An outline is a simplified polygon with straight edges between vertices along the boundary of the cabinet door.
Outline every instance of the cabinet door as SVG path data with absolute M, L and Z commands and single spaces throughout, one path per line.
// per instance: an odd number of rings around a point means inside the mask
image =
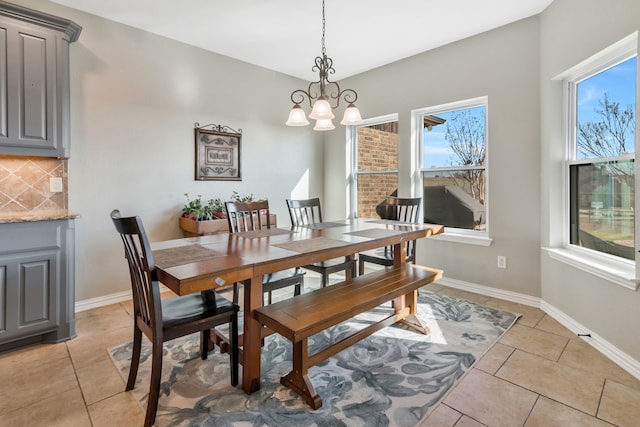
M 57 88 L 56 51 L 57 35 L 21 24 L 9 21 L 0 21 L 0 96 L 0 104 L 3 117 L 0 120 L 0 149 L 2 153 L 13 154 L 60 156 L 64 155 L 63 145 L 55 126 L 57 110 L 56 105 Z
M 16 337 L 27 337 L 41 332 L 55 329 L 58 323 L 57 299 L 59 251 L 51 250 L 4 257 L 0 258 L 0 288 L 3 292 L 0 298 L 0 343 Z

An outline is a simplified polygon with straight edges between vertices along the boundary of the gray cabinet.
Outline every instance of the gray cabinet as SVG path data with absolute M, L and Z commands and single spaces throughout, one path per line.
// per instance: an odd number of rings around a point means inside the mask
M 0 351 L 36 342 L 59 342 L 75 336 L 73 261 L 74 257 L 74 220 L 47 221 L 10 223 L 0 224 Z
M 69 157 L 70 142 L 69 133 L 69 43 L 77 40 L 81 27 L 71 21 L 0 1 L 0 154 L 25 155 L 56 157 Z

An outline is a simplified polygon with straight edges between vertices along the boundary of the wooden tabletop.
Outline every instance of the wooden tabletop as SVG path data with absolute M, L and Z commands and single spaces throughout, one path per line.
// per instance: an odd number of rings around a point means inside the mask
M 290 229 L 275 228 L 235 234 L 224 233 L 208 236 L 186 238 L 152 243 L 159 280 L 179 296 L 212 288 L 226 288 L 236 282 L 260 275 L 378 248 L 441 233 L 443 229 L 441 225 L 425 224 L 412 224 L 386 220 L 359 220 L 328 222 L 307 227 L 298 227 Z

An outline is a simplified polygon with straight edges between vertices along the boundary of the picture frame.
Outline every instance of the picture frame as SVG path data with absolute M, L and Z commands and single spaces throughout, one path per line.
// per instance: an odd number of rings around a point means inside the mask
M 199 123 L 195 123 L 195 180 L 218 180 L 241 181 L 241 170 L 240 166 L 241 158 L 241 145 L 242 129 L 237 131 L 227 126 L 217 125 L 211 124 L 200 127 Z M 210 126 L 213 128 L 205 129 Z

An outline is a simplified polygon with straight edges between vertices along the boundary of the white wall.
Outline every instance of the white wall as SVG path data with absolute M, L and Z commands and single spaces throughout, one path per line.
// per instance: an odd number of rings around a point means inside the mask
M 235 191 L 267 197 L 281 224 L 289 224 L 285 201 L 294 189 L 314 195 L 322 193 L 322 147 L 319 136 L 309 128 L 291 128 L 284 125 L 290 106 L 289 93 L 304 83 L 296 79 L 45 1 L 23 0 L 19 4 L 73 20 L 83 27 L 79 40 L 71 45 L 71 127 L 72 149 L 69 164 L 69 207 L 82 215 L 76 222 L 76 300 L 80 301 L 131 289 L 121 244 L 108 216 L 112 209 L 119 208 L 123 214 L 137 214 L 142 217 L 151 241 L 181 237 L 178 221 L 185 194 L 228 197 Z M 243 131 L 241 153 L 242 181 L 194 181 L 194 122 L 224 124 Z M 307 182 L 303 191 L 297 187 L 300 181 Z
M 540 222 L 539 153 L 538 18 L 534 17 L 409 58 L 345 80 L 340 85 L 354 89 L 359 93 L 358 105 L 365 117 L 373 117 L 394 113 L 399 113 L 400 195 L 410 196 L 412 142 L 411 137 L 411 110 L 488 95 L 489 193 L 489 226 L 493 244 L 487 247 L 422 239 L 417 248 L 419 262 L 444 269 L 446 277 L 533 296 L 540 296 Z M 325 166 L 325 189 L 342 186 L 347 172 L 344 160 L 344 131 L 336 129 L 328 136 Z M 339 216 L 347 210 L 345 198 L 340 195 L 331 198 L 327 193 L 324 207 L 330 215 Z M 509 268 L 501 270 L 496 267 L 496 255 L 507 255 Z
M 541 97 L 541 142 L 542 164 L 541 172 L 542 194 L 542 231 L 541 238 L 543 247 L 554 247 L 562 242 L 562 195 L 560 183 L 562 179 L 562 162 L 564 145 L 562 115 L 562 83 L 551 79 L 635 31 L 640 30 L 640 3 L 636 0 L 618 0 L 614 2 L 603 0 L 556 0 L 541 16 L 541 70 L 540 75 Z M 560 310 L 595 334 L 602 337 L 636 360 L 640 360 L 640 338 L 637 331 L 640 326 L 640 293 L 623 288 L 550 258 L 544 252 L 541 257 L 541 276 L 542 296 L 545 302 Z

